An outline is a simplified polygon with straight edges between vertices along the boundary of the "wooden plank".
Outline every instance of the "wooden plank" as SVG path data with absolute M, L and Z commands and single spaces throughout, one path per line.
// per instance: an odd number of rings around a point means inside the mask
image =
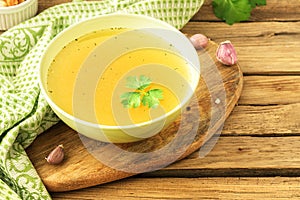
M 296 52 L 300 52 L 300 34 L 296 35 L 284 35 L 272 36 L 268 38 L 262 38 L 261 40 L 256 38 L 245 38 L 241 40 L 236 39 L 232 39 L 233 44 L 235 45 L 237 50 L 240 63 L 243 67 L 242 69 L 245 74 L 285 74 L 289 74 L 300 75 L 300 54 Z
M 199 158 L 198 152 L 166 168 L 159 171 L 144 175 L 152 178 L 128 178 L 124 180 L 112 183 L 81 190 L 65 193 L 52 193 L 53 199 L 88 199 L 97 196 L 101 198 L 117 199 L 122 198 L 138 198 L 179 199 L 193 198 L 206 199 L 269 199 L 286 199 L 299 197 L 300 178 L 282 178 L 278 177 L 270 178 L 233 178 L 229 176 L 300 176 L 299 175 L 300 155 L 298 137 L 270 137 L 266 138 L 258 137 L 220 137 L 219 141 L 212 151 L 205 158 Z M 202 176 L 212 176 L 216 177 L 221 176 L 228 176 L 227 178 L 194 178 Z M 174 178 L 175 177 L 195 177 L 193 178 Z M 173 178 L 166 178 L 166 176 L 172 176 Z M 165 178 L 153 178 L 157 176 Z
M 38 4 L 38 13 L 39 13 L 48 8 L 59 4 L 70 2 L 72 2 L 72 0 L 54 0 L 50 1 L 39 1 Z
M 271 178 L 188 178 L 146 178 L 132 178 L 108 184 L 67 193 L 52 193 L 53 200 L 57 199 L 61 200 L 65 199 L 72 200 L 78 199 L 82 200 L 91 199 L 154 199 L 219 199 L 251 200 L 256 199 L 279 199 L 283 200 L 296 199 L 300 199 L 300 178 L 273 177 Z
M 239 105 L 235 107 L 233 111 L 225 123 L 222 133 L 224 135 L 257 135 L 261 136 L 266 135 L 270 136 L 271 135 L 300 135 L 300 76 L 244 76 L 244 85 L 241 96 L 238 103 Z
M 262 136 L 269 135 L 300 135 L 300 103 L 293 104 L 284 105 L 264 106 L 236 106 L 235 108 L 227 120 L 226 120 L 222 134 L 227 135 L 252 135 L 250 136 L 258 135 Z
M 253 9 L 249 21 L 299 21 L 300 19 L 300 11 L 299 13 L 300 1 L 298 0 L 267 0 L 267 5 L 265 6 L 255 7 L 257 8 Z M 213 12 L 212 1 L 213 0 L 206 0 L 205 2 L 199 11 L 192 19 L 192 20 L 197 21 L 220 21 L 220 19 L 216 18 Z
M 250 21 L 299 21 L 300 17 L 299 6 L 300 8 L 300 1 L 298 0 L 267 0 L 267 5 L 265 6 L 258 7 L 253 10 L 251 16 Z
M 200 157 L 199 150 L 186 158 L 158 171 L 145 174 L 142 176 L 151 177 L 193 177 L 230 177 L 253 176 L 300 176 L 300 150 L 299 148 L 300 142 L 298 137 L 227 137 L 221 136 L 217 143 L 209 153 L 204 157 Z
M 221 21 L 220 19 L 216 17 L 214 13 L 213 14 L 212 0 L 205 0 L 201 8 L 200 9 L 194 16 L 191 20 L 192 21 Z
M 287 104 L 300 103 L 300 76 L 244 76 L 244 85 L 242 93 L 238 103 L 240 105 L 266 105 L 283 104 Z
M 269 38 L 273 36 L 286 35 L 295 36 L 300 34 L 299 26 L 300 28 L 300 22 L 260 22 L 242 23 L 238 23 L 230 26 L 221 22 L 196 22 L 190 21 L 181 31 L 191 34 L 198 33 L 202 33 L 215 40 L 220 41 L 221 39 L 228 38 L 228 39 L 237 38 L 252 37 L 257 38 L 262 37 Z
M 199 22 L 189 22 L 182 30 L 183 32 L 188 34 L 203 33 L 209 37 L 217 43 L 226 40 L 231 40 L 237 51 L 239 60 L 244 74 L 300 74 L 300 49 L 300 22 L 290 22 L 286 23 L 278 22 L 267 23 L 263 22 L 257 23 L 241 23 L 229 26 L 223 23 Z M 240 31 L 242 30 L 248 30 L 246 31 Z

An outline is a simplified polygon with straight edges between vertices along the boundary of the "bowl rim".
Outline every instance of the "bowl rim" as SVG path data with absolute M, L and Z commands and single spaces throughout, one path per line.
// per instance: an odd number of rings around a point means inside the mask
M 25 1 L 19 4 L 11 6 L 4 7 L 0 7 L 0 14 L 7 14 L 11 12 L 9 11 L 14 12 L 26 7 L 27 6 L 29 6 L 29 4 L 35 1 L 38 1 L 36 0 L 25 0 Z
M 71 25 L 56 35 L 48 44 L 45 51 L 42 56 L 40 60 L 39 67 L 39 72 L 38 81 L 43 95 L 46 99 L 50 106 L 55 108 L 60 114 L 74 121 L 76 126 L 77 122 L 88 127 L 110 130 L 115 130 L 119 129 L 123 130 L 146 126 L 156 123 L 166 118 L 179 110 L 183 109 L 183 106 L 186 105 L 193 96 L 194 95 L 200 80 L 200 61 L 199 64 L 199 70 L 197 70 L 195 66 L 188 60 L 190 65 L 198 71 L 199 77 L 196 82 L 191 82 L 195 84 L 191 86 L 192 91 L 191 94 L 187 95 L 178 105 L 168 112 L 160 116 L 148 121 L 140 123 L 135 124 L 123 125 L 111 125 L 99 124 L 80 119 L 70 114 L 65 111 L 54 102 L 49 96 L 46 90 L 43 85 L 42 78 L 42 62 L 44 59 L 48 49 L 48 47 L 55 43 L 56 39 L 63 36 L 65 32 L 72 31 L 73 28 L 97 19 L 107 18 L 117 16 L 132 17 L 136 17 L 156 22 L 163 26 L 163 28 L 174 31 L 180 35 L 185 42 L 190 44 L 192 48 L 194 48 L 187 37 L 181 32 L 173 26 L 166 22 L 156 18 L 149 16 L 138 14 L 120 13 L 115 13 L 106 14 L 94 17 L 91 17 L 87 19 Z M 197 56 L 197 53 L 195 48 L 195 52 Z

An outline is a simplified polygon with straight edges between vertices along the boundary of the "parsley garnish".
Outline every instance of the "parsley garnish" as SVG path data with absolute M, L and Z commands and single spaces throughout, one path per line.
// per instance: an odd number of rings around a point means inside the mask
M 266 0 L 213 0 L 212 4 L 214 9 L 214 14 L 219 18 L 226 21 L 226 23 L 231 25 L 236 22 L 245 21 L 243 20 L 248 20 L 251 14 L 252 9 L 256 7 L 257 6 L 266 5 Z
M 149 89 L 151 83 L 152 83 L 151 79 L 143 75 L 139 76 L 141 77 L 134 76 L 130 76 L 125 80 L 127 80 L 126 87 L 130 88 L 135 90 L 132 92 L 127 92 L 123 93 L 120 97 L 122 101 L 121 102 L 125 108 L 136 108 L 140 106 L 141 104 L 150 108 L 156 108 L 159 104 L 161 99 L 163 99 L 163 91 L 160 89 Z

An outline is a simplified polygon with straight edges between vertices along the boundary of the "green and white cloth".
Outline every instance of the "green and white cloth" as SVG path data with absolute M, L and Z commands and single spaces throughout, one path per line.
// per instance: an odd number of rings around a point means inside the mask
M 59 121 L 41 94 L 38 83 L 39 60 L 46 48 L 48 44 L 55 35 L 70 25 L 86 19 L 92 17 L 115 12 L 119 12 L 141 14 L 151 16 L 166 21 L 180 30 L 200 8 L 204 0 L 103 0 L 99 1 L 76 2 L 61 4 L 48 9 L 33 18 L 14 27 L 3 33 L 0 37 L 0 199 L 51 199 L 41 180 L 26 154 L 25 150 L 33 141 L 38 135 Z

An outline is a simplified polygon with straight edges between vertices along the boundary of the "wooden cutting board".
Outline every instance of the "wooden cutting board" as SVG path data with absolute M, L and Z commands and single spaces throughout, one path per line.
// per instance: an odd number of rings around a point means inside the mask
M 224 121 L 229 115 L 237 102 L 242 90 L 243 80 L 243 76 L 240 68 L 238 64 L 230 67 L 220 64 L 215 58 L 215 53 L 218 45 L 210 40 L 208 47 L 204 50 L 198 51 L 201 64 L 201 78 L 196 92 L 196 96 L 181 116 L 167 128 L 156 135 L 142 141 L 133 143 L 115 145 L 94 141 L 85 137 L 81 136 L 61 122 L 51 128 L 39 136 L 27 150 L 28 155 L 47 188 L 50 191 L 66 191 L 78 189 L 113 181 L 134 175 L 134 174 L 156 170 L 166 166 L 189 155 L 200 148 L 204 157 L 212 147 L 222 129 Z M 49 152 L 59 144 L 64 144 L 65 158 L 64 162 L 59 165 L 49 165 L 44 158 L 49 154 Z M 213 135 L 215 140 L 209 140 Z

